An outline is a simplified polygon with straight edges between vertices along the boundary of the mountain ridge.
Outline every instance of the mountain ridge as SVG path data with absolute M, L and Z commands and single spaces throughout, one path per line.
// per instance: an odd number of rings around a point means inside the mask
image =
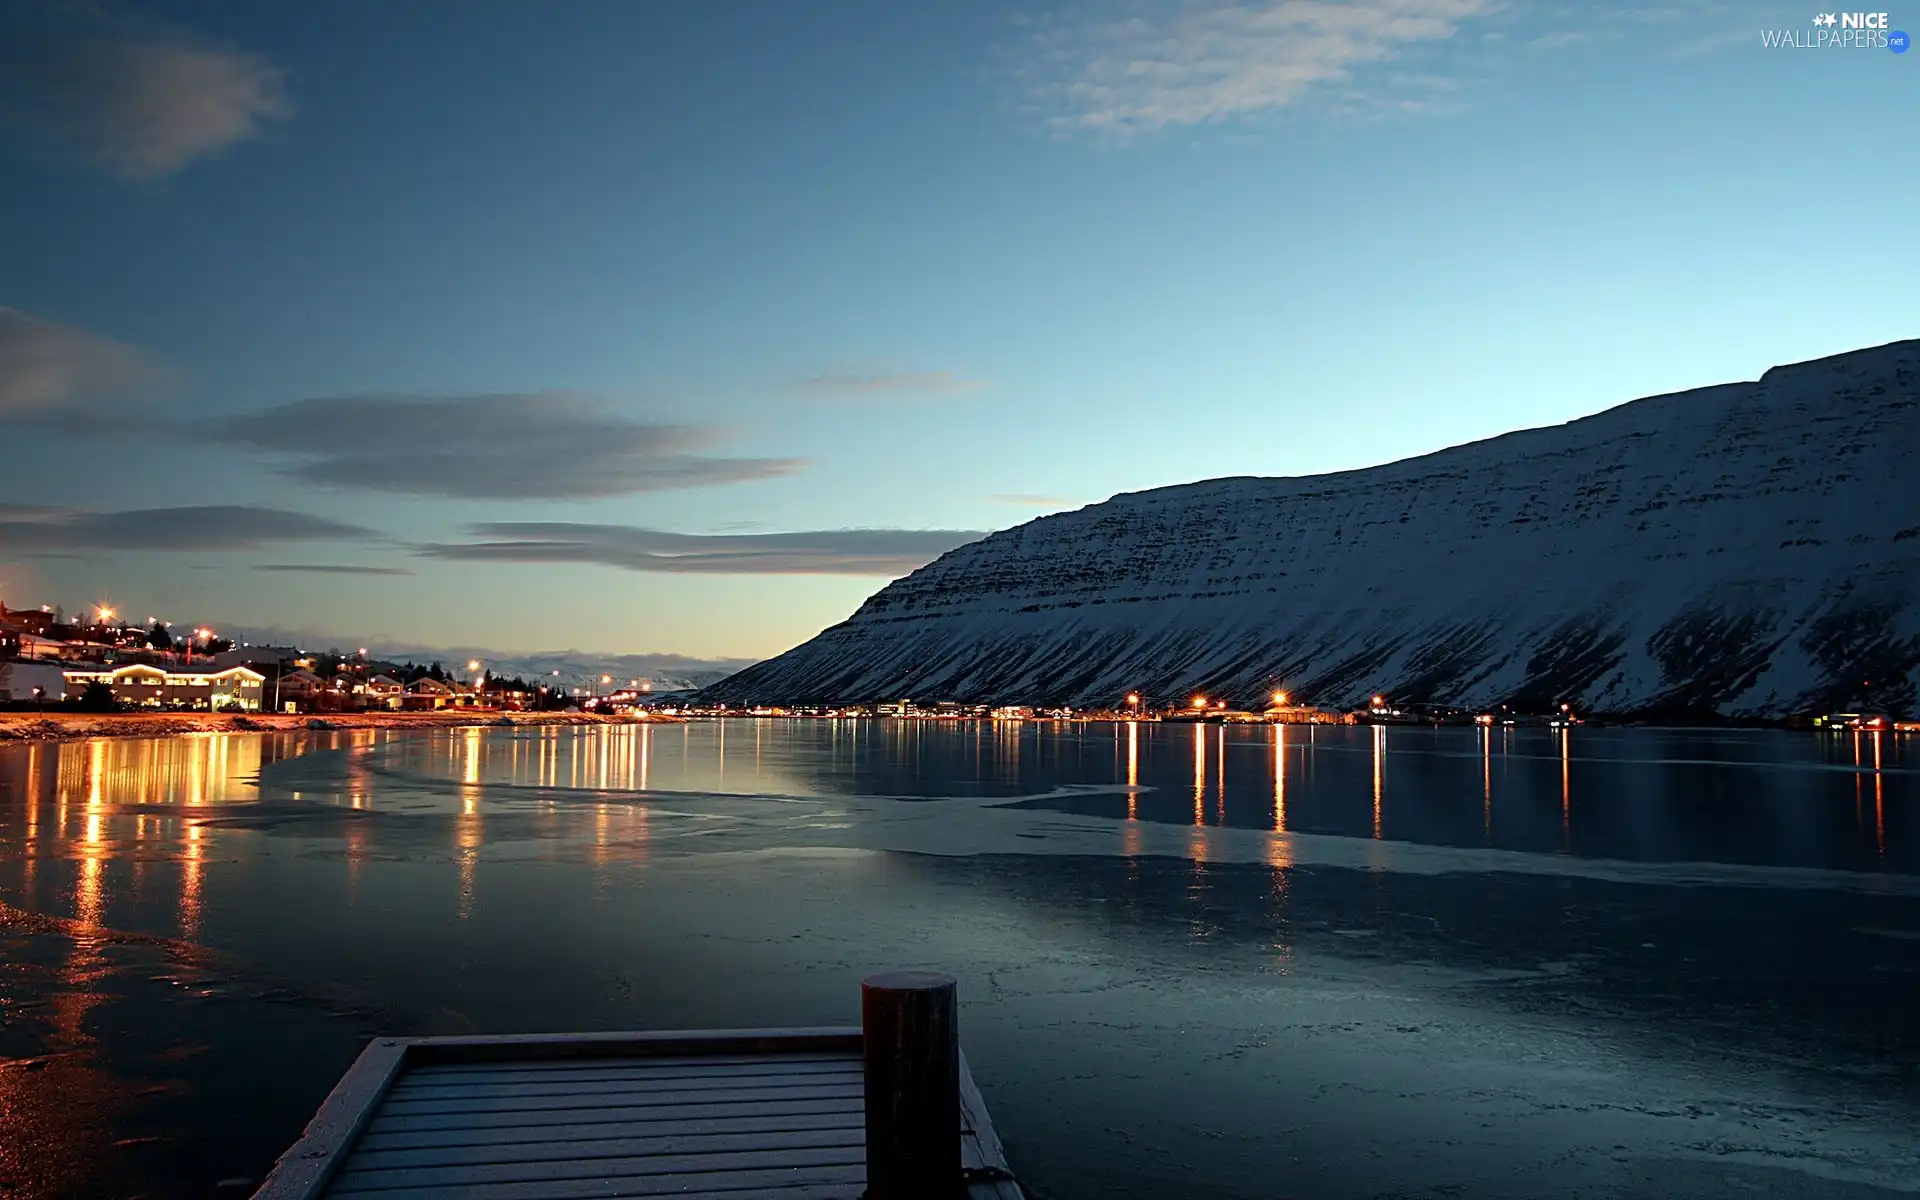
M 909 697 L 928 700 L 1110 704 L 1130 690 L 1165 699 L 1196 691 L 1251 700 L 1280 687 L 1310 702 L 1344 707 L 1379 691 L 1402 701 L 1542 708 L 1568 702 L 1597 713 L 1777 717 L 1857 700 L 1893 710 L 1912 709 L 1920 647 L 1920 476 L 1910 469 L 1920 438 L 1920 339 L 1773 367 L 1757 379 L 1641 398 L 1558 425 L 1521 430 L 1369 468 L 1295 477 L 1239 476 L 1149 489 L 1028 522 L 956 549 L 871 596 L 853 616 L 800 646 L 702 690 L 717 702 L 792 703 Z

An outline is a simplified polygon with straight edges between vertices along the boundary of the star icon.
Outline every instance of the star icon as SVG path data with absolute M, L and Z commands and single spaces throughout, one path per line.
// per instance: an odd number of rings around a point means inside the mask
M 1837 23 L 1835 14 L 1829 13 L 1818 14 L 1813 20 L 1813 24 L 1817 26 L 1825 26 L 1830 27 Z

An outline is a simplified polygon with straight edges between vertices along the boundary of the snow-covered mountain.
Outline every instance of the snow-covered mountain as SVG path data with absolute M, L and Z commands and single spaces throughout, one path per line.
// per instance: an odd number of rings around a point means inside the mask
M 1589 712 L 1777 716 L 1854 703 L 1911 711 L 1920 656 L 1920 341 L 1907 341 L 1770 370 L 1760 380 L 1647 398 L 1559 426 L 1528 430 L 1370 469 L 1301 478 L 1229 478 L 1135 493 L 1009 529 L 955 550 L 873 595 L 852 617 L 799 647 L 705 689 L 703 699 L 763 703 L 881 699 L 1112 704 L 1131 689 L 1158 700 L 1199 692 L 1251 702 L 1280 687 L 1306 702 L 1345 707 L 1379 691 L 1399 701 L 1546 709 L 1565 701 Z

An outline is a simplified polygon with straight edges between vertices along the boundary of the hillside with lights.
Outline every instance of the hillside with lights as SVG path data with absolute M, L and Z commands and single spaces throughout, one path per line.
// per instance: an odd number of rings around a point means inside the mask
M 1567 703 L 1594 714 L 1770 718 L 1850 706 L 1912 712 L 1920 637 L 1920 341 L 1907 341 L 1768 370 L 1759 380 L 1646 398 L 1562 425 L 1524 431 L 1370 469 L 1301 478 L 1228 478 L 1134 493 L 1009 529 L 958 549 L 872 595 L 853 616 L 793 650 L 704 689 L 703 701 L 758 704 L 836 703 L 879 699 L 1114 706 L 1129 691 L 1161 700 L 1197 692 L 1249 702 L 1283 688 L 1306 704 L 1351 708 L 1383 693 L 1397 703 L 1550 710 Z

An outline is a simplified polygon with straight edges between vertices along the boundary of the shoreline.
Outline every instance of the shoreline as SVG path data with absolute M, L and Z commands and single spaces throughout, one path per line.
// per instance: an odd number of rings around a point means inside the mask
M 31 742 L 58 743 L 95 739 L 375 729 L 435 729 L 531 726 L 616 726 L 646 724 L 681 724 L 699 720 L 768 719 L 745 713 L 634 716 L 576 712 L 536 712 L 487 709 L 446 709 L 433 711 L 385 711 L 313 714 L 142 711 L 111 713 L 81 713 L 65 710 L 0 712 L 0 745 Z M 1760 725 L 1615 725 L 1609 722 L 1581 722 L 1596 728 L 1646 728 L 1712 731 L 1735 729 L 1805 732 L 1828 732 L 1782 724 Z M 1127 722 L 1130 718 L 1101 716 L 1068 719 L 1088 723 Z M 1920 731 L 1907 722 L 1878 731 L 1898 734 Z M 959 724 L 984 718 L 924 719 L 933 724 Z M 1200 725 L 1204 722 L 1140 722 L 1144 724 Z M 1055 719 L 1038 717 L 1023 720 L 1041 724 Z M 808 720 L 823 718 L 785 716 L 775 719 Z M 1440 727 L 1405 723 L 1406 728 Z M 1238 722 L 1249 725 L 1276 724 L 1267 722 Z M 902 719 L 863 717 L 867 720 Z
M 0 713 L 0 745 L 19 742 L 66 742 L 105 738 L 154 737 L 202 734 L 304 732 L 312 730 L 411 729 L 524 726 L 588 726 L 678 722 L 660 717 L 640 719 L 573 712 L 513 712 L 502 710 L 441 710 L 426 712 L 376 712 L 311 714 L 168 712 L 78 713 L 67 711 L 28 711 Z

